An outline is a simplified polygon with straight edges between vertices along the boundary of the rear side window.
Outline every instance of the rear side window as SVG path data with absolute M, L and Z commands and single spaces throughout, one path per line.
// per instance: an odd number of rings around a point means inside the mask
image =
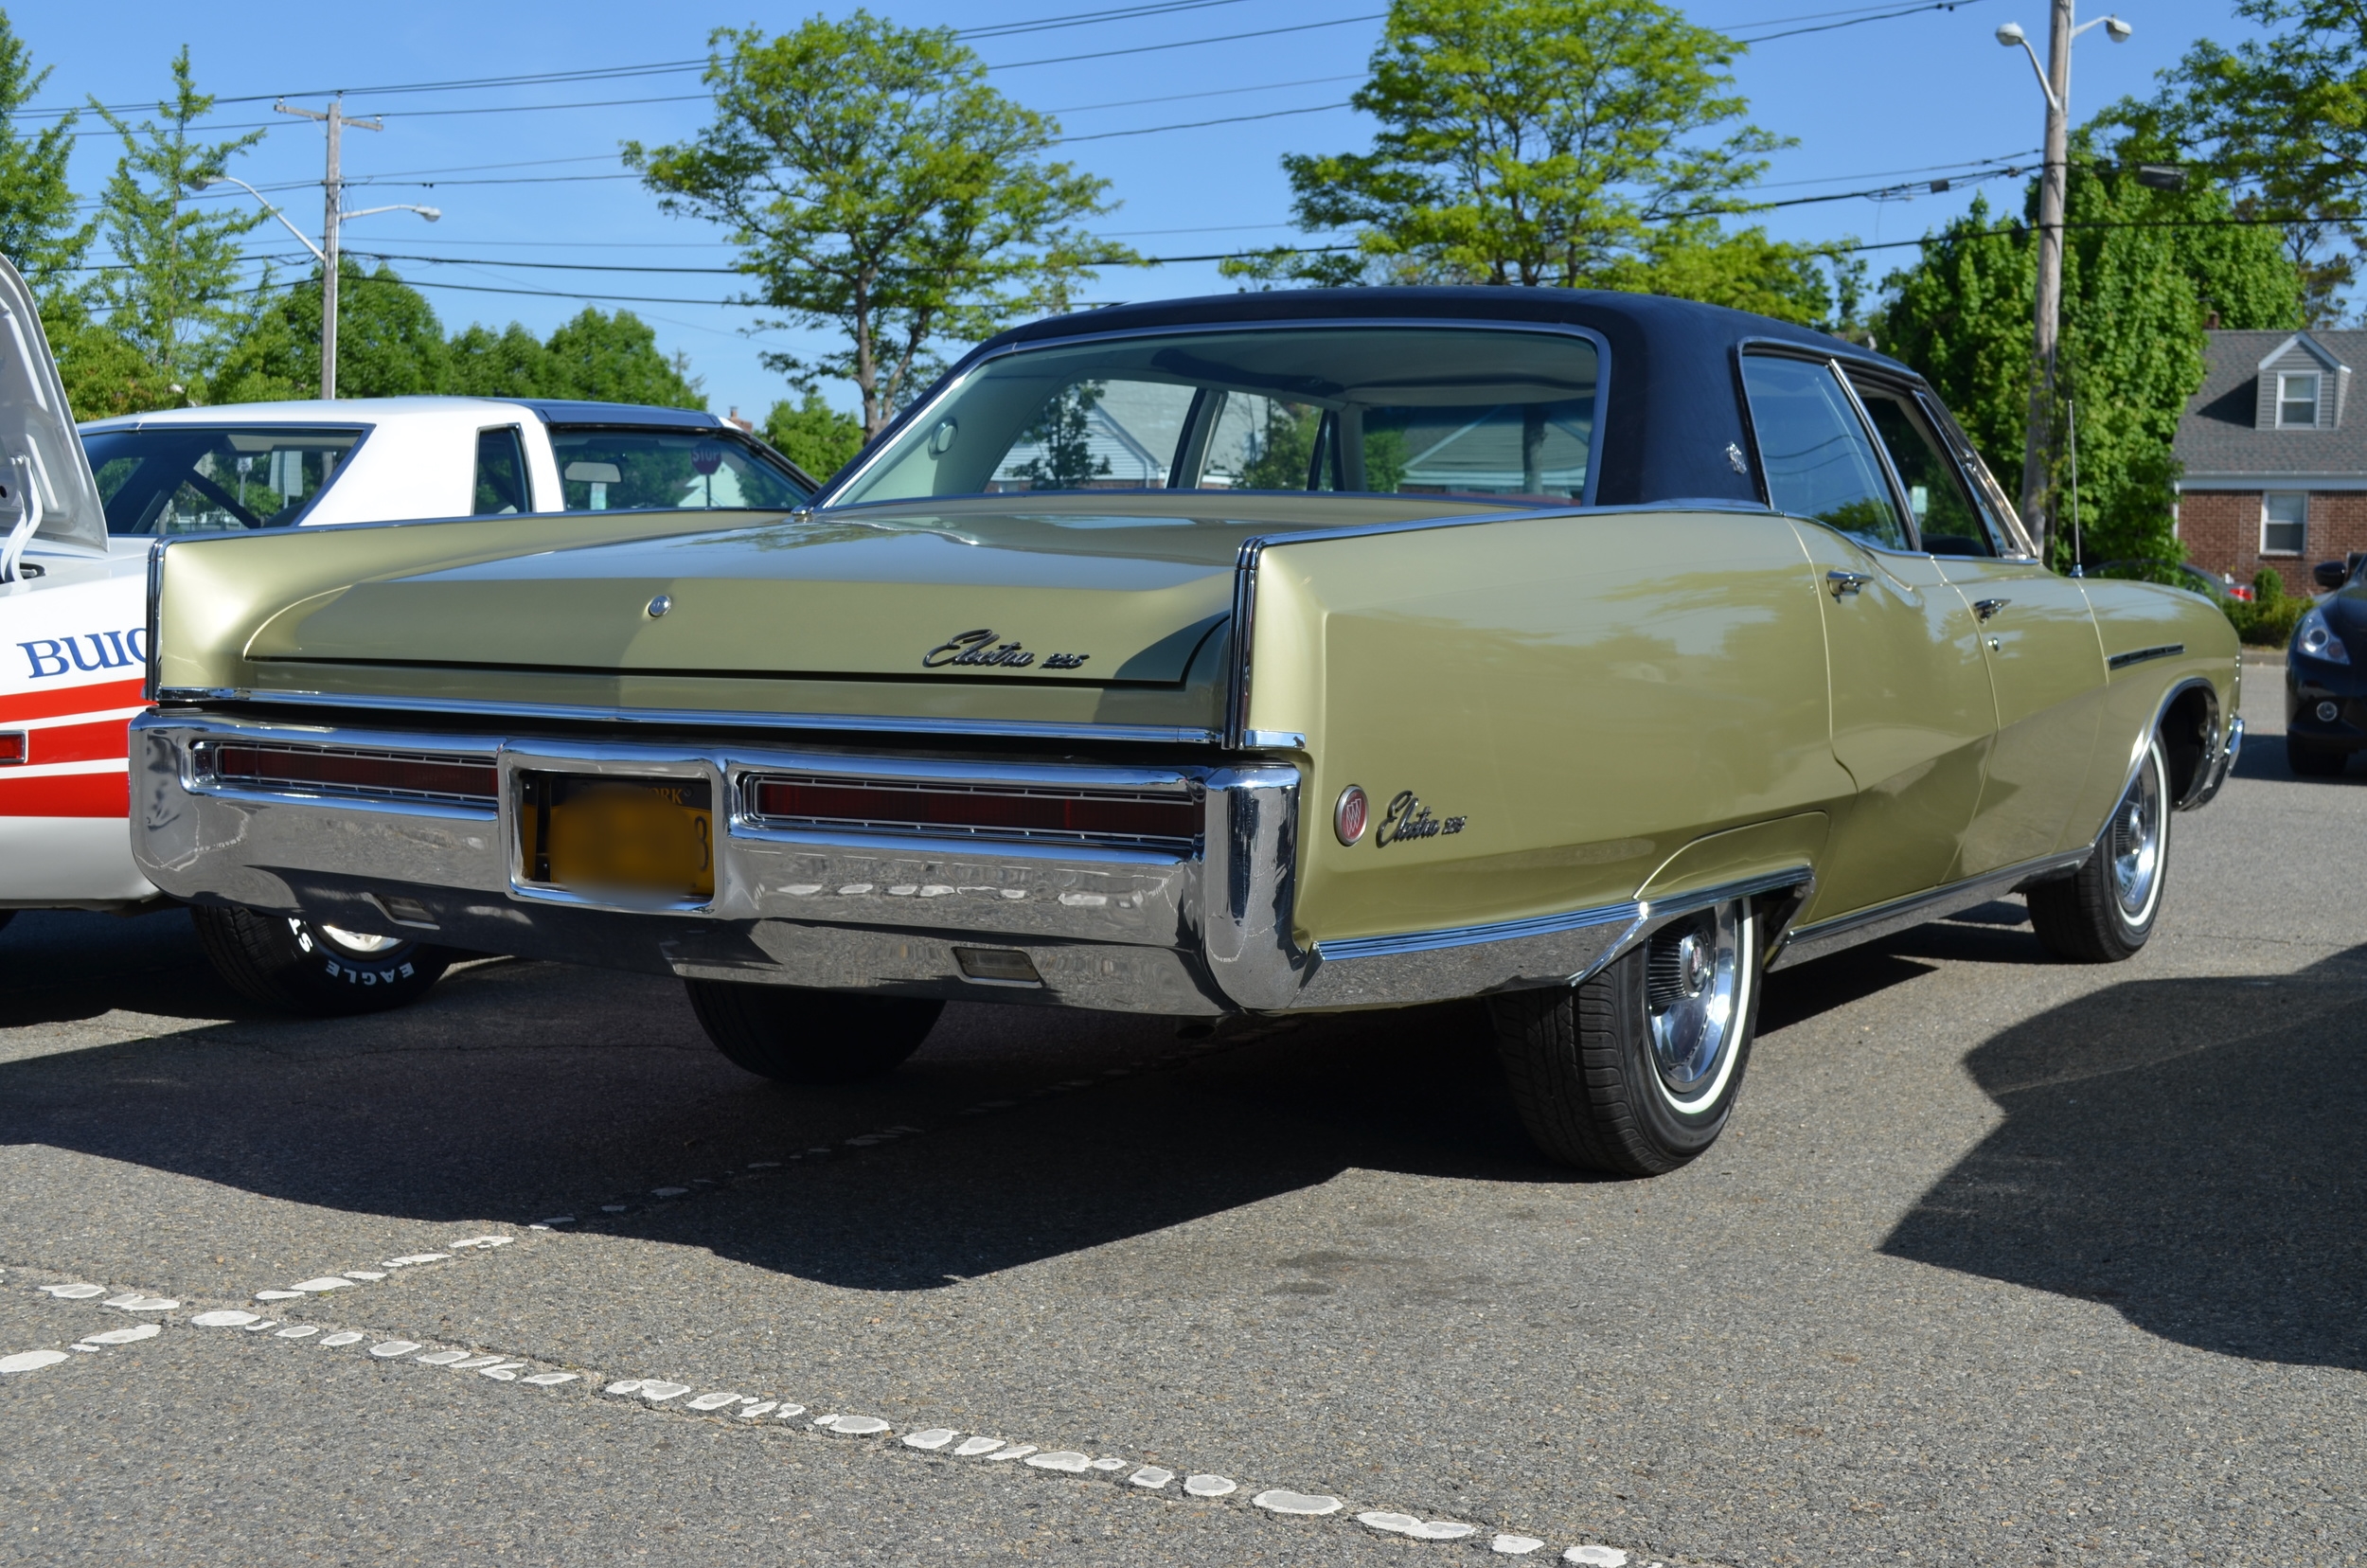
M 477 443 L 472 515 L 486 516 L 523 513 L 532 509 L 521 434 L 517 427 L 503 427 L 480 431 Z
M 2000 552 L 1964 475 L 1910 392 L 1852 379 L 1906 491 L 1923 550 L 1933 555 L 1993 556 Z
M 1743 375 L 1770 501 L 1778 510 L 1817 521 L 1867 543 L 1896 550 L 1911 547 L 1906 528 L 1896 510 L 1878 457 L 1841 383 L 1826 364 L 1751 354 L 1743 359 Z
M 159 425 L 141 429 L 88 432 L 82 437 L 112 536 L 163 536 L 289 526 L 301 517 L 334 481 L 366 431 L 267 426 L 238 428 Z
M 788 511 L 804 505 L 810 491 L 752 444 L 725 432 L 655 431 L 576 426 L 553 428 L 550 433 L 566 510 L 730 508 Z

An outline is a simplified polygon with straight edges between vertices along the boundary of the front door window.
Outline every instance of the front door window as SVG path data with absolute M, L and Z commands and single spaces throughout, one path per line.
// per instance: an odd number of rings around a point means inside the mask
M 1825 363 L 1752 354 L 1743 359 L 1743 372 L 1761 465 L 1771 506 L 1791 515 L 1812 519 L 1865 543 L 1900 550 L 1912 547 L 1907 529 L 1897 511 L 1879 459 L 1840 381 Z

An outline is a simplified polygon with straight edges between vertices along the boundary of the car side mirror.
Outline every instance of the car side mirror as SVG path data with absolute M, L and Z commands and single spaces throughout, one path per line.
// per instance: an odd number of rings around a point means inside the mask
M 2317 564 L 2313 569 L 2313 577 L 2320 587 L 2329 591 L 2340 590 L 2349 578 L 2349 564 L 2345 561 L 2324 561 Z

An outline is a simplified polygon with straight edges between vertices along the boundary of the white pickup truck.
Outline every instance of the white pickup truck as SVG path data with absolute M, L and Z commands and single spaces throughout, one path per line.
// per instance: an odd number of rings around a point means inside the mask
M 128 842 L 127 722 L 144 707 L 147 557 L 153 540 L 193 532 L 368 524 L 400 520 L 634 508 L 792 510 L 819 487 L 789 459 L 711 414 L 659 407 L 557 401 L 429 397 L 195 407 L 75 424 L 31 301 L 14 270 L 0 266 L 0 924 L 23 908 L 134 909 L 163 897 L 134 867 Z M 435 982 L 448 956 L 419 945 L 236 911 L 193 910 L 201 937 L 227 979 L 257 1001 L 337 1013 L 400 1005 Z

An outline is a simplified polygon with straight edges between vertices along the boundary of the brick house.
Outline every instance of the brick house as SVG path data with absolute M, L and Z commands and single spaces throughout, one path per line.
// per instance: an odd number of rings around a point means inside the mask
M 2367 362 L 2367 330 L 2288 332 L 2214 330 L 2207 333 L 2205 379 L 2180 419 L 2174 449 L 2184 469 L 2178 486 L 2177 533 L 2194 565 L 2243 584 L 2264 566 L 2276 570 L 2289 595 L 2312 595 L 2311 565 L 2367 549 L 2367 410 L 2346 407 L 2352 365 Z

